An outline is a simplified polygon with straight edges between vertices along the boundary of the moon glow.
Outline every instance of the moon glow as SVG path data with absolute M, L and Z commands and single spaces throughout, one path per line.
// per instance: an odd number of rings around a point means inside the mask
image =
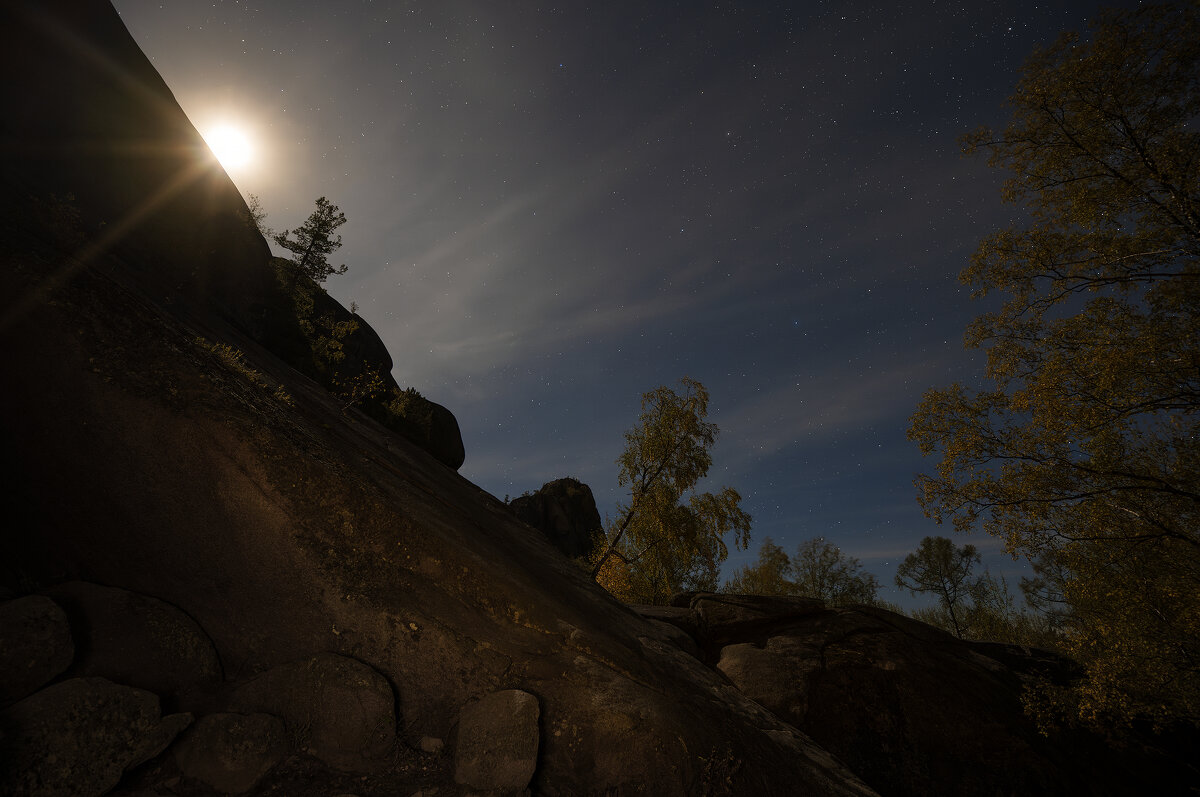
M 206 142 L 223 167 L 229 172 L 249 165 L 254 159 L 254 148 L 252 143 L 243 131 L 231 125 L 223 125 L 213 128 L 204 135 Z

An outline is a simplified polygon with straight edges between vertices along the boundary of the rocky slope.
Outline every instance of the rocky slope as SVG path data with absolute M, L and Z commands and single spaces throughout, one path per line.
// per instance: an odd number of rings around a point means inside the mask
M 632 610 L 613 601 L 541 533 L 456 473 L 462 442 L 443 414 L 429 410 L 424 433 L 388 426 L 329 392 L 264 241 L 245 221 L 245 205 L 105 0 L 15 0 L 0 7 L 0 58 L 7 69 L 1 121 L 0 340 L 9 377 L 0 395 L 5 521 L 0 532 L 0 793 L 28 795 L 375 795 L 450 794 L 859 795 L 971 793 L 1123 793 L 1141 760 L 1108 761 L 1096 741 L 1041 743 L 1015 708 L 1025 653 L 975 649 L 899 617 L 795 603 L 693 596 L 685 607 Z M 391 368 L 365 323 L 351 359 L 360 368 Z M 937 700 L 930 693 L 947 684 L 970 698 Z M 1145 777 L 1161 793 L 1174 781 Z

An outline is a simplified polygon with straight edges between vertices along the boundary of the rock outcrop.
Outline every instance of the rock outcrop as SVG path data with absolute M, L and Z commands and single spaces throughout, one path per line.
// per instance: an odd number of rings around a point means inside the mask
M 399 431 L 411 442 L 431 453 L 437 460 L 456 470 L 465 462 L 465 450 L 457 420 L 448 409 L 419 395 L 408 394 L 404 400 L 392 403 L 393 413 L 387 420 L 389 428 Z
M 362 317 L 341 305 L 319 285 L 284 258 L 271 258 L 271 265 L 284 292 L 291 302 L 289 312 L 299 320 L 304 345 L 289 344 L 272 350 L 273 354 L 334 392 L 348 406 L 355 406 L 374 419 L 424 449 L 445 465 L 457 470 L 465 462 L 465 450 L 457 420 L 448 409 L 427 399 L 414 390 L 401 391 L 391 372 L 393 364 L 390 354 L 376 332 Z
M 675 607 L 642 607 L 644 614 L 687 632 L 697 644 L 701 658 L 721 672 L 748 697 L 801 730 L 842 761 L 881 794 L 913 797 L 929 795 L 1062 794 L 1119 795 L 1138 793 L 1174 793 L 1195 779 L 1195 772 L 1161 755 L 1109 748 L 1105 740 L 1080 733 L 1043 735 L 1022 709 L 1023 686 L 1037 673 L 1068 677 L 1071 664 L 1048 653 L 1013 646 L 964 642 L 932 626 L 874 607 L 828 608 L 815 599 L 698 593 L 680 596 Z
M 127 770 L 158 755 L 192 720 L 189 714 L 160 715 L 159 699 L 150 692 L 113 683 L 103 678 L 73 678 L 48 687 L 0 712 L 0 793 L 17 797 L 49 797 L 59 795 L 99 796 L 113 788 Z
M 509 504 L 509 508 L 519 519 L 542 532 L 560 552 L 570 558 L 584 557 L 591 553 L 596 537 L 602 529 L 601 519 L 590 486 L 572 478 L 564 478 L 546 483 L 538 491 L 515 498 Z

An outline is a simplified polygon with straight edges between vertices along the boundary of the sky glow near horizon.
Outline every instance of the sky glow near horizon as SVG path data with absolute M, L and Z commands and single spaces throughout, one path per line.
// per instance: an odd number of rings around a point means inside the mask
M 752 562 L 765 535 L 786 549 L 821 535 L 861 561 L 885 585 L 880 597 L 908 606 L 923 605 L 892 586 L 896 564 L 928 534 L 956 535 L 922 516 L 911 481 L 929 462 L 904 438 L 908 420 L 925 390 L 957 381 L 979 384 L 983 354 L 962 350 L 965 323 L 984 310 L 956 280 L 979 239 L 1018 215 L 998 199 L 1002 175 L 959 153 L 957 137 L 980 124 L 1003 125 L 1003 106 L 1026 56 L 1064 30 L 1085 30 L 1099 3 L 752 3 L 719 10 L 623 1 L 539 9 L 534 3 L 376 2 L 113 0 L 125 23 L 195 123 L 218 114 L 252 123 L 258 159 L 243 173 L 229 172 L 245 196 L 256 194 L 275 229 L 298 227 L 324 195 L 348 216 L 337 261 L 350 267 L 326 286 L 344 305 L 353 300 L 393 353 L 396 380 L 451 408 L 460 422 L 468 456 L 461 474 L 502 499 L 566 475 L 590 484 L 603 517 L 620 501 L 615 462 L 644 392 L 690 375 L 711 390 L 710 416 L 722 429 L 707 487 L 733 486 L 755 520 L 751 550 L 732 553 L 726 569 Z M 974 536 L 993 572 L 1020 573 L 995 540 Z

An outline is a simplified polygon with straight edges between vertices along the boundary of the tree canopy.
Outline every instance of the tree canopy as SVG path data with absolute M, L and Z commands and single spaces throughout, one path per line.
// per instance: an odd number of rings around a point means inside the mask
M 344 274 L 347 270 L 347 265 L 331 266 L 328 261 L 328 256 L 342 245 L 341 236 L 333 233 L 347 221 L 343 212 L 324 197 L 316 199 L 316 208 L 301 227 L 294 231 L 284 230 L 273 238 L 277 244 L 293 253 L 292 261 L 301 271 L 318 283 L 322 283 L 332 274 Z
M 800 543 L 794 556 L 790 556 L 769 538 L 764 538 L 755 564 L 738 568 L 723 588 L 725 592 L 760 595 L 791 595 L 818 598 L 836 606 L 859 603 L 868 604 L 874 603 L 880 585 L 875 576 L 862 570 L 861 562 L 856 558 L 843 553 L 837 546 L 819 537 Z
M 796 584 L 791 578 L 792 564 L 791 559 L 787 552 L 769 537 L 765 537 L 761 543 L 755 563 L 737 568 L 730 579 L 724 584 L 722 590 L 728 593 L 751 595 L 773 596 L 798 594 Z
M 935 472 L 918 477 L 919 498 L 928 515 L 962 529 L 978 527 L 1003 539 L 1009 551 L 1040 562 L 1043 588 L 1052 592 L 1065 616 L 1064 644 L 1086 666 L 1086 678 L 1063 698 L 1063 707 L 1083 721 L 1107 724 L 1135 719 L 1200 721 L 1200 315 L 1200 4 L 1180 3 L 1107 13 L 1094 25 L 1089 41 L 1071 33 L 1029 58 L 1010 103 L 1012 118 L 1005 130 L 980 129 L 963 140 L 968 152 L 987 151 L 990 165 L 1011 170 L 1002 195 L 1024 209 L 1027 223 L 988 235 L 961 276 L 978 297 L 1000 295 L 999 308 L 978 317 L 966 331 L 967 346 L 986 348 L 988 388 L 976 391 L 957 384 L 927 393 L 912 420 L 910 435 L 926 454 L 940 455 Z
M 627 602 L 664 603 L 676 592 L 685 589 L 716 589 L 720 565 L 729 555 L 725 537 L 732 533 L 735 546 L 745 548 L 749 540 L 751 516 L 740 508 L 741 496 L 729 486 L 714 492 L 696 493 L 695 487 L 712 465 L 710 450 L 718 435 L 718 425 L 706 420 L 709 394 L 701 382 L 683 377 L 679 392 L 664 385 L 643 395 L 639 423 L 625 434 L 626 448 L 618 459 L 620 485 L 629 487 L 629 500 L 618 506 L 617 517 L 608 523 L 594 559 L 592 575 L 612 593 Z

